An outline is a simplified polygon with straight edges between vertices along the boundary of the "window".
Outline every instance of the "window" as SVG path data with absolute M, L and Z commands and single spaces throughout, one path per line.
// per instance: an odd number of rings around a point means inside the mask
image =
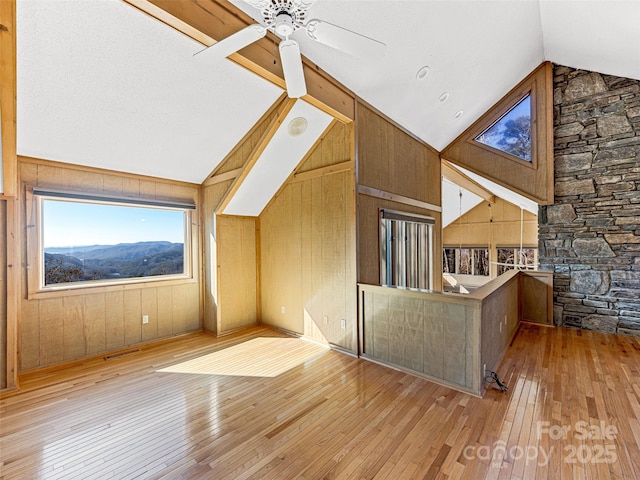
M 31 222 L 37 229 L 37 290 L 42 291 L 175 278 L 191 277 L 190 229 L 191 215 L 194 205 L 97 196 L 55 191 L 33 190 L 33 196 L 37 222 Z
M 433 218 L 424 216 L 387 210 L 380 210 L 381 284 L 387 286 L 396 286 L 409 288 L 426 289 L 432 289 L 432 247 L 433 243 L 432 230 L 434 222 Z
M 509 248 L 503 247 L 497 249 L 497 274 L 501 275 L 507 271 L 517 267 L 522 270 L 537 270 L 537 248 Z
M 443 250 L 443 273 L 485 276 L 489 276 L 489 252 L 487 248 L 467 248 L 445 247 Z
M 476 141 L 486 145 L 517 157 L 528 162 L 532 162 L 532 148 L 531 109 L 531 94 L 528 94 L 505 114 L 488 128 L 475 138 Z

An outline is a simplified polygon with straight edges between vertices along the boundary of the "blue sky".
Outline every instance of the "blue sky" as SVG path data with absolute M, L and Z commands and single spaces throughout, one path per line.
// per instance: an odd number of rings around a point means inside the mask
M 112 245 L 120 243 L 133 243 L 143 241 L 168 241 L 181 244 L 184 240 L 184 212 L 178 210 L 83 203 L 53 200 L 43 200 L 44 248 L 72 246 L 100 245 Z

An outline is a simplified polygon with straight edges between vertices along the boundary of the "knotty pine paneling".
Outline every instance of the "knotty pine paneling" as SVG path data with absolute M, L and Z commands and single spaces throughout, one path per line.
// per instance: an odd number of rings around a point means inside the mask
M 356 333 L 356 313 L 355 214 L 354 171 L 348 170 L 289 183 L 267 207 L 260 217 L 262 321 L 322 342 L 329 342 L 353 352 L 357 350 Z M 343 162 L 351 158 L 351 126 L 336 123 L 296 172 L 304 172 Z M 342 328 L 340 320 L 345 320 L 346 328 Z
M 97 287 L 28 299 L 26 270 L 22 271 L 22 293 L 19 303 L 20 318 L 19 333 L 19 369 L 23 371 L 80 359 L 137 344 L 201 329 L 199 270 L 197 261 L 199 248 L 198 207 L 193 217 L 192 234 L 192 250 L 194 254 L 193 280 L 162 282 L 121 286 Z M 22 157 L 19 161 L 19 179 L 21 183 L 21 233 L 26 231 L 27 214 L 25 210 L 24 186 L 56 188 L 85 192 L 189 202 L 198 204 L 199 186 L 195 185 L 114 172 Z M 23 264 L 28 264 L 26 235 L 22 234 L 19 243 Z M 149 314 L 149 324 L 142 325 L 142 314 Z

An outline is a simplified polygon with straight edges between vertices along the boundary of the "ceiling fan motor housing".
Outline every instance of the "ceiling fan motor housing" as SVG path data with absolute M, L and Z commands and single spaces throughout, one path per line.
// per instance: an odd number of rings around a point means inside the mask
M 298 29 L 304 26 L 307 11 L 313 2 L 302 0 L 271 0 L 266 6 L 261 9 L 265 24 L 280 36 L 286 38 Z

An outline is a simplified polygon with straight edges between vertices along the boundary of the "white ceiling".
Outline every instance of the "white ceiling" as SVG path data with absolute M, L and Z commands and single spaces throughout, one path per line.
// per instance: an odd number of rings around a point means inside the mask
M 209 56 L 193 56 L 203 46 L 119 0 L 17 0 L 18 98 L 18 152 L 22 155 L 198 183 L 202 182 L 282 93 L 281 89 L 227 60 L 212 63 Z
M 284 183 L 295 168 L 330 124 L 332 117 L 317 108 L 302 100 L 298 100 L 283 121 L 275 134 L 226 207 L 223 213 L 231 215 L 258 216 Z M 294 119 L 306 119 L 308 123 L 305 131 L 296 135 L 290 135 L 289 127 Z
M 442 186 L 442 228 L 446 227 L 481 203 L 483 199 L 475 194 L 459 186 L 447 179 L 443 177 Z
M 200 183 L 206 177 L 279 96 L 283 90 L 226 60 L 210 61 L 191 56 L 202 46 L 118 0 L 18 0 L 18 152 L 31 156 Z M 304 54 L 355 93 L 433 147 L 440 151 L 544 60 L 597 71 L 640 79 L 640 1 L 596 0 L 398 1 L 319 0 L 309 10 L 309 18 L 318 17 L 387 43 L 386 57 L 370 62 L 353 58 L 296 34 Z M 415 75 L 422 66 L 430 66 L 429 76 L 420 81 Z M 232 1 L 257 17 L 257 11 L 240 0 Z M 442 103 L 437 99 L 446 91 L 449 99 Z M 456 121 L 454 114 L 460 110 L 465 113 Z

